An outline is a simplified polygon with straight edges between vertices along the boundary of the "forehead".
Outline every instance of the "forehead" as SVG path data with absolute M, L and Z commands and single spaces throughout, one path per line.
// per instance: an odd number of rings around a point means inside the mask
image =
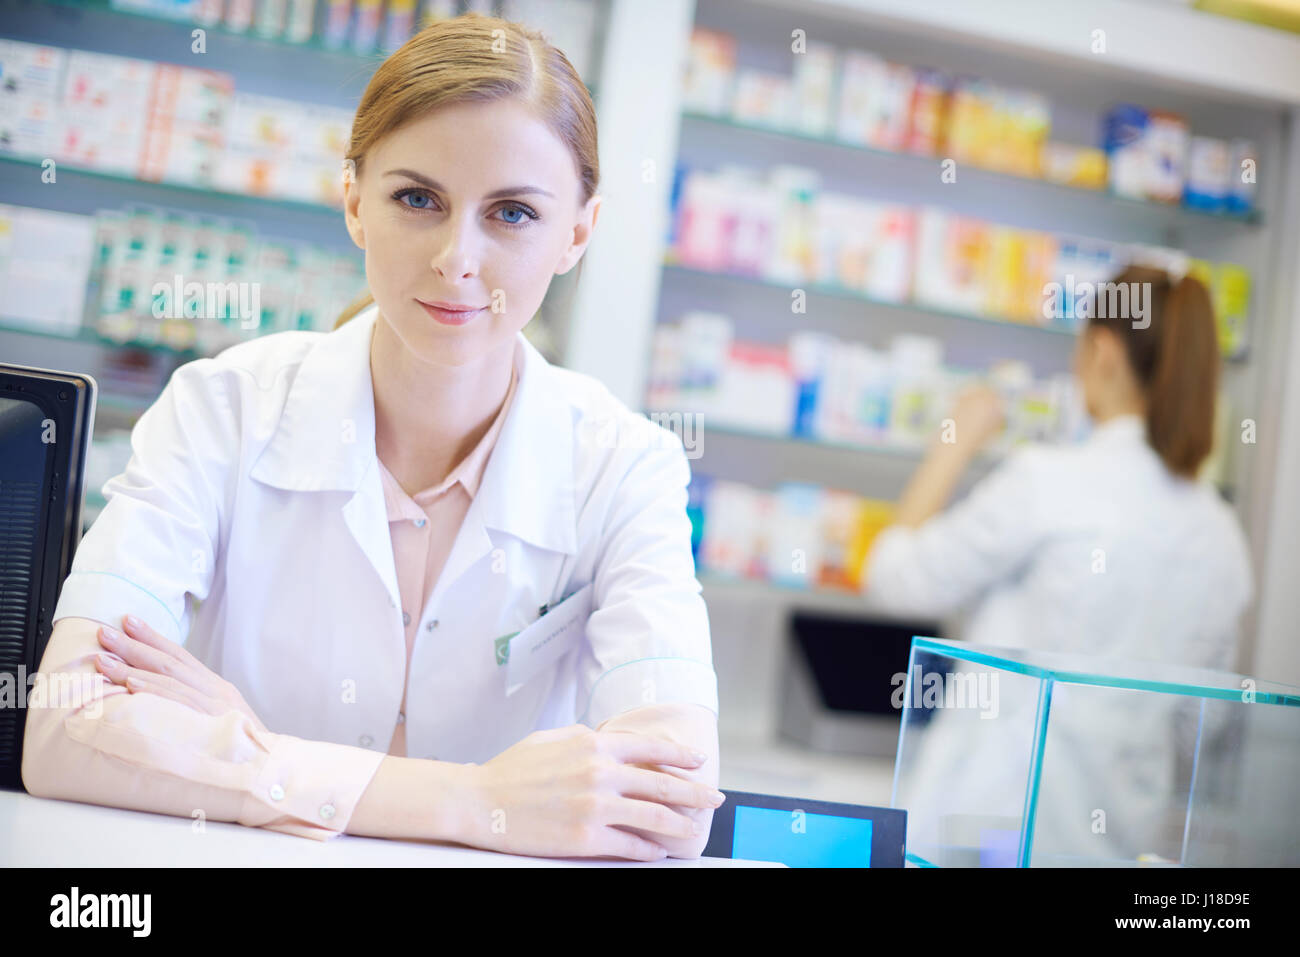
M 559 198 L 576 195 L 579 180 L 573 155 L 563 141 L 527 107 L 513 99 L 460 104 L 440 108 L 411 121 L 384 138 L 374 150 L 375 168 L 379 176 L 393 168 L 404 168 L 432 177 L 453 193 L 482 194 L 507 186 L 537 185 L 552 192 Z

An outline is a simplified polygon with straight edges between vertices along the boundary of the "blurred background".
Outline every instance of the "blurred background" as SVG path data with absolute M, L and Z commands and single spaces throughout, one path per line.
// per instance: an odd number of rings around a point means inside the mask
M 993 383 L 1007 399 L 1007 430 L 963 488 L 1019 442 L 1073 440 L 1088 431 L 1069 374 L 1081 281 L 1103 281 L 1134 262 L 1199 276 L 1212 292 L 1222 356 L 1216 451 L 1203 474 L 1234 507 L 1250 544 L 1257 588 L 1237 666 L 1245 674 L 1300 685 L 1300 501 L 1300 311 L 1300 4 L 1275 1 L 1096 0 L 1092 2 L 820 0 L 109 0 L 0 3 L 0 361 L 92 373 L 102 386 L 87 477 L 86 525 L 94 521 L 104 481 L 127 464 L 130 428 L 180 364 L 252 336 L 293 329 L 325 330 L 365 285 L 361 256 L 342 223 L 340 162 L 359 95 L 377 65 L 426 21 L 476 9 L 540 27 L 587 81 L 598 111 L 604 209 L 581 273 L 558 277 L 526 334 L 551 360 L 600 378 L 629 406 L 647 412 L 701 411 L 691 490 L 697 570 L 709 608 L 722 711 L 723 787 L 888 805 L 898 728 L 889 676 L 905 671 L 911 635 L 954 636 L 960 622 L 892 619 L 856 595 L 864 556 L 958 388 L 977 377 Z M 155 308 L 156 284 L 179 274 L 261 284 L 260 322 L 240 322 L 238 305 L 201 322 Z M 801 571 L 788 572 L 792 543 L 807 552 Z

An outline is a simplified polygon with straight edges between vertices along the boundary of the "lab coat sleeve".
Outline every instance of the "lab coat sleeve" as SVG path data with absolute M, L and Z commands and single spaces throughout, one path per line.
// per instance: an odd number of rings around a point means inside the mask
M 717 684 L 712 662 L 708 619 L 691 552 L 691 525 L 686 509 L 690 469 L 680 437 L 657 424 L 652 426 L 657 440 L 640 450 L 616 489 L 602 536 L 593 579 L 593 610 L 588 619 L 585 644 L 577 664 L 577 695 L 578 721 L 594 729 L 610 717 L 633 708 L 669 702 L 694 703 L 718 713 Z
M 931 616 L 948 614 L 978 596 L 986 588 L 1015 574 L 1044 536 L 1044 495 L 1050 492 L 1050 478 L 1045 475 L 1038 449 L 1024 448 L 1013 452 L 992 472 L 974 486 L 965 497 L 916 528 L 896 525 L 884 529 L 876 538 L 867 559 L 864 586 L 880 609 L 897 614 Z
M 133 614 L 176 643 L 185 644 L 192 617 L 190 597 L 201 602 L 211 588 L 220 541 L 221 511 L 237 465 L 238 443 L 234 414 L 223 377 L 212 368 L 212 360 L 202 359 L 178 367 L 156 402 L 143 413 L 131 433 L 132 454 L 124 471 L 108 480 L 102 488 L 106 504 L 78 546 L 69 575 L 64 582 L 52 621 L 69 616 L 95 619 L 120 628 L 122 615 Z
M 106 505 L 81 542 L 52 617 L 57 626 L 43 655 L 40 674 L 81 681 L 84 693 L 58 707 L 28 707 L 22 767 L 24 786 L 35 795 L 134 809 L 240 823 L 323 840 L 342 832 L 383 756 L 377 752 L 258 731 L 247 717 L 233 711 L 214 716 L 155 695 L 130 693 L 97 674 L 92 657 L 101 651 L 93 621 L 120 628 L 122 615 L 132 613 L 175 642 L 184 644 L 191 622 L 190 600 L 208 596 L 220 548 L 222 512 L 239 453 L 237 420 L 220 373 L 208 359 L 182 365 L 131 433 L 132 456 L 124 472 L 104 483 Z
M 260 731 L 246 714 L 233 710 L 215 716 L 150 693 L 132 693 L 97 672 L 93 656 L 100 651 L 94 623 L 71 618 L 53 634 L 27 707 L 21 774 L 24 786 L 31 795 L 183 817 L 196 821 L 232 822 L 323 841 L 343 832 L 384 755 L 366 749 Z

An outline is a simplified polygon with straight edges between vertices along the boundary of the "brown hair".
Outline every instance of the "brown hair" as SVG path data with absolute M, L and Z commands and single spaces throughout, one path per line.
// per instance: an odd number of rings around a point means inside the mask
M 586 204 L 595 193 L 599 182 L 596 115 L 589 92 L 569 60 L 541 32 L 511 21 L 472 12 L 433 22 L 415 34 L 380 65 L 368 83 L 356 113 L 345 158 L 353 161 L 359 176 L 366 153 L 387 134 L 437 108 L 465 102 L 483 102 L 518 97 L 534 111 L 571 150 L 580 182 L 580 204 Z M 374 301 L 369 290 L 348 305 L 334 325 L 335 330 Z
M 1148 326 L 1135 328 L 1133 308 L 1116 308 L 1118 302 L 1130 301 L 1098 290 L 1089 327 L 1103 327 L 1116 334 L 1124 344 L 1129 363 L 1143 391 L 1146 401 L 1147 440 L 1173 474 L 1193 478 L 1213 447 L 1214 413 L 1220 358 L 1213 308 L 1206 286 L 1189 275 L 1174 282 L 1165 270 L 1131 265 L 1112 280 L 1112 284 L 1144 284 Z

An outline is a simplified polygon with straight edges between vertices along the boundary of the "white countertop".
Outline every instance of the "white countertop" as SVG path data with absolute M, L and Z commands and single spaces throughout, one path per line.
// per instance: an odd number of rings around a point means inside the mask
M 518 856 L 439 843 L 392 840 L 343 835 L 324 842 L 232 823 L 205 821 L 200 831 L 191 819 L 34 797 L 24 792 L 0 790 L 0 866 L 73 867 L 278 867 L 706 867 L 782 867 L 772 862 L 709 858 L 650 862 Z

